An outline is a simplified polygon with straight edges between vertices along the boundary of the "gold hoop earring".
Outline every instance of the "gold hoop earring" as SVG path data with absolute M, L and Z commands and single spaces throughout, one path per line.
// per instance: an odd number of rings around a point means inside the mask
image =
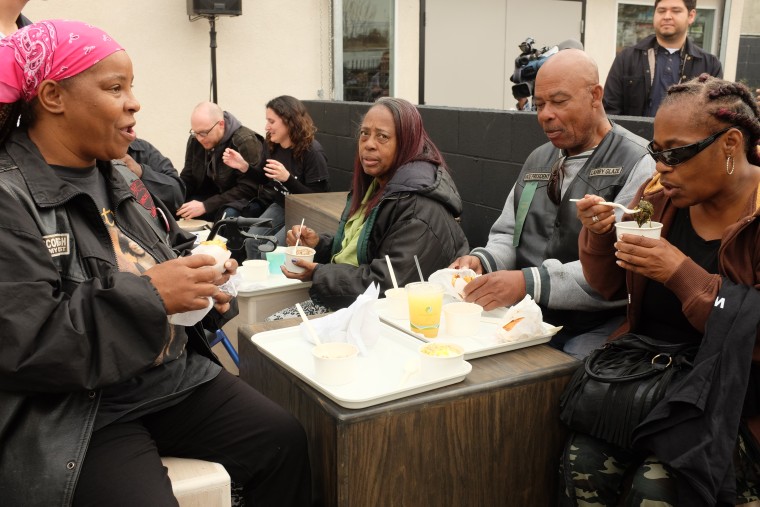
M 735 165 L 735 161 L 733 156 L 729 155 L 726 160 L 726 171 L 728 175 L 732 175 L 734 173 Z M 731 162 L 731 167 L 729 171 L 729 168 L 729 159 Z

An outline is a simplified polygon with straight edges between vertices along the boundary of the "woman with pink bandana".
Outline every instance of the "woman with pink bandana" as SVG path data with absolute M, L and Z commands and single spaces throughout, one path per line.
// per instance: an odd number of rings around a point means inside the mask
M 181 256 L 195 238 L 180 231 L 168 212 L 138 188 L 129 188 L 109 162 L 123 157 L 135 135 L 133 129 L 140 106 L 132 92 L 132 64 L 124 50 L 103 31 L 80 22 L 55 20 L 32 23 L 0 41 L 0 245 L 0 492 L 3 505 L 107 505 L 112 506 L 177 505 L 160 454 L 221 462 L 253 506 L 309 505 L 311 485 L 305 435 L 299 424 L 285 411 L 221 368 L 204 338 L 203 328 L 214 330 L 237 312 L 233 299 L 218 289 L 238 267 L 231 259 L 222 274 L 213 268 L 214 257 L 202 255 Z M 214 308 L 201 323 L 188 328 L 170 323 L 169 315 L 205 308 L 212 297 Z

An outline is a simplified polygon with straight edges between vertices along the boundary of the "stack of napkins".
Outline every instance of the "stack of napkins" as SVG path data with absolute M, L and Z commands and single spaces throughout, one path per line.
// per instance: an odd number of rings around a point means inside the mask
M 310 320 L 310 324 L 314 329 L 322 342 L 347 342 L 357 346 L 361 355 L 366 356 L 379 340 L 381 327 L 378 315 L 374 308 L 374 303 L 378 298 L 380 290 L 379 285 L 373 283 L 347 308 L 341 309 L 334 313 L 318 319 Z M 303 321 L 300 325 L 301 335 L 308 341 L 314 343 L 312 338 Z

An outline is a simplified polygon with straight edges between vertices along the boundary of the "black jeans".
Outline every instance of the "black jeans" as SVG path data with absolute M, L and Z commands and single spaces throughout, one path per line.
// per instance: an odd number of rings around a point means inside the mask
M 246 504 L 254 506 L 307 506 L 311 504 L 311 483 L 307 444 L 304 430 L 296 420 L 282 408 L 236 377 L 223 370 L 215 379 L 197 388 L 192 395 L 177 405 L 134 421 L 111 424 L 93 433 L 80 474 L 74 501 L 74 506 L 177 506 L 166 471 L 158 456 L 193 458 L 217 462 L 224 466 L 235 483 L 243 485 Z

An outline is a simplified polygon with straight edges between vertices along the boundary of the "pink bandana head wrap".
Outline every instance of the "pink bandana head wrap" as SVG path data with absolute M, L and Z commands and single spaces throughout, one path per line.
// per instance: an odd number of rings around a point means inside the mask
M 60 20 L 48 20 L 29 25 L 0 40 L 0 103 L 13 103 L 20 99 L 29 102 L 37 95 L 37 89 L 40 83 L 47 79 L 58 81 L 74 76 L 91 67 L 106 57 L 123 48 L 104 32 L 96 27 L 78 21 Z

